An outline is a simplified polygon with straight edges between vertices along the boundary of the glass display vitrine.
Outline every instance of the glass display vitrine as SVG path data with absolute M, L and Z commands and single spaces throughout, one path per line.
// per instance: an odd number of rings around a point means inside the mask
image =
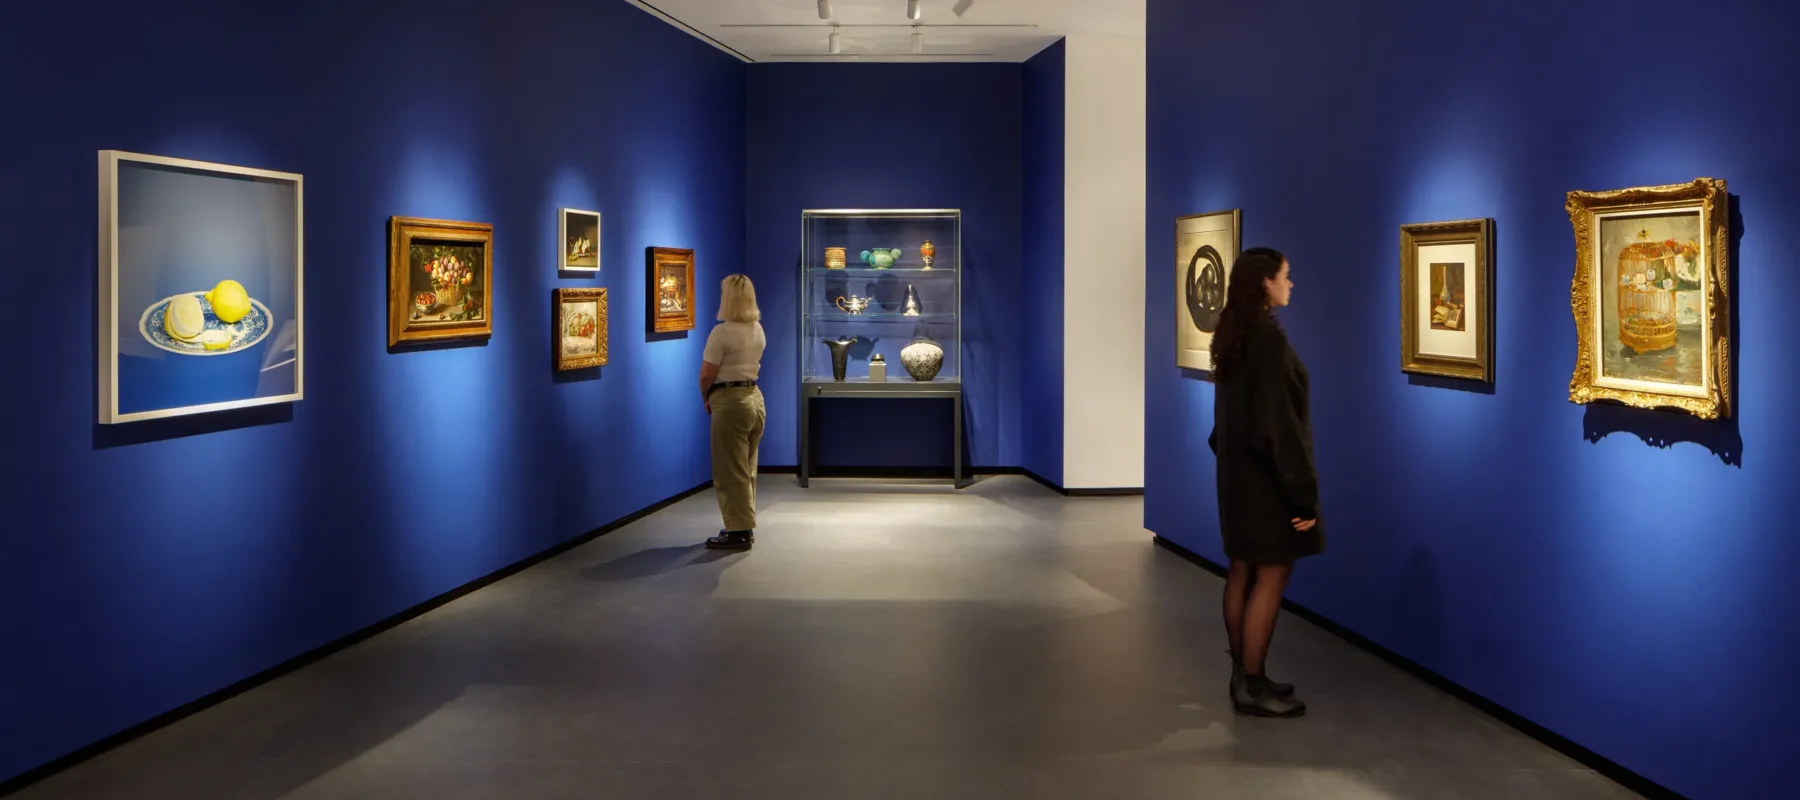
M 800 485 L 805 486 L 811 473 L 809 441 L 811 401 L 823 397 L 918 397 L 951 398 L 955 416 L 954 479 L 963 484 L 962 445 L 961 212 L 955 209 L 843 209 L 802 211 L 800 401 Z

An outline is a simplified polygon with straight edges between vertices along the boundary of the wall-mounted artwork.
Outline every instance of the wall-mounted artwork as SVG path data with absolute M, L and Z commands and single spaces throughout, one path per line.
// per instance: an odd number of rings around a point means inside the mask
M 553 337 L 556 369 L 560 371 L 595 367 L 607 364 L 608 356 L 607 325 L 608 321 L 607 290 L 603 288 L 570 288 L 554 290 L 552 303 Z
M 599 271 L 600 263 L 601 216 L 598 212 L 564 208 L 559 210 L 560 269 L 571 271 Z
M 654 247 L 647 250 L 650 303 L 649 316 L 653 332 L 659 333 L 694 329 L 695 325 L 694 305 L 694 251 L 690 249 Z
M 1570 296 L 1580 345 L 1570 388 L 1572 402 L 1612 401 L 1643 408 L 1673 408 L 1707 419 L 1730 414 L 1729 321 L 1730 314 L 1728 196 L 1725 181 L 1701 177 L 1689 183 L 1598 192 L 1569 192 L 1566 206 L 1576 237 L 1577 263 Z
M 302 316 L 303 214 L 302 175 L 109 150 L 99 152 L 99 299 L 98 420 L 105 425 L 295 401 L 302 399 Z
M 1208 371 L 1212 368 L 1210 346 L 1226 301 L 1229 273 L 1240 252 L 1241 214 L 1239 208 L 1231 210 L 1184 216 L 1176 219 L 1175 269 L 1176 341 L 1177 366 L 1185 368 Z
M 449 341 L 491 336 L 492 330 L 492 228 L 490 224 L 393 216 L 389 222 L 389 345 Z
M 1404 225 L 1401 231 L 1401 310 L 1402 370 L 1406 372 L 1493 382 L 1493 269 L 1492 220 L 1486 218 Z

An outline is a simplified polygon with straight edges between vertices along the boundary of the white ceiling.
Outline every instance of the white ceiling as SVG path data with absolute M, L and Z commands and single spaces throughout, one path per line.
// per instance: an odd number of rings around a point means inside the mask
M 911 43 L 914 21 L 907 17 L 907 0 L 831 0 L 831 19 L 820 19 L 817 0 L 626 0 L 747 61 L 847 62 L 1024 61 L 1065 35 L 1144 38 L 1145 0 L 921 0 L 921 19 L 916 23 L 923 38 L 923 54 L 913 54 Z M 840 36 L 840 54 L 831 55 L 827 43 L 835 22 Z

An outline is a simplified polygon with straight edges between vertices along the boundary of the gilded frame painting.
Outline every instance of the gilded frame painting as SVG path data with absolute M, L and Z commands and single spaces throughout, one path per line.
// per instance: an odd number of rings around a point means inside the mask
M 396 216 L 389 219 L 389 346 L 486 338 L 493 333 L 492 279 L 493 228 L 492 224 Z
M 97 423 L 108 425 L 297 402 L 303 399 L 304 242 L 303 181 L 301 174 L 113 150 L 98 150 Z
M 1571 287 L 1571 303 L 1580 347 L 1570 386 L 1571 403 L 1609 401 L 1635 407 L 1679 410 L 1707 420 L 1730 415 L 1731 395 L 1730 357 L 1729 198 L 1725 180 L 1702 177 L 1688 183 L 1595 192 L 1569 191 L 1565 204 L 1576 238 L 1577 263 Z
M 559 288 L 552 291 L 552 343 L 555 355 L 555 367 L 558 372 L 603 366 L 608 363 L 608 297 L 606 288 Z
M 1178 367 L 1209 372 L 1212 368 L 1210 345 L 1228 294 L 1229 273 L 1241 250 L 1242 215 L 1240 209 L 1233 209 L 1182 216 L 1175 219 L 1176 234 L 1174 276 L 1176 319 L 1176 362 Z
M 648 316 L 653 333 L 663 333 L 690 330 L 695 327 L 694 299 L 694 250 L 683 248 L 649 247 L 646 254 L 648 273 Z
M 1493 219 L 1482 218 L 1402 225 L 1401 232 L 1401 370 L 1405 372 L 1493 383 Z

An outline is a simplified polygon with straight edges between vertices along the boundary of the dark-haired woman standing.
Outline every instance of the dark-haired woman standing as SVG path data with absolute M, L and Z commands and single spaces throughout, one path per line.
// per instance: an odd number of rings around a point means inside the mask
M 1217 491 L 1224 550 L 1231 563 L 1222 604 L 1233 661 L 1230 692 L 1236 713 L 1275 717 L 1295 717 L 1305 713 L 1305 704 L 1293 696 L 1293 686 L 1268 679 L 1264 667 L 1284 591 L 1296 560 L 1323 552 L 1325 545 L 1310 427 L 1307 372 L 1272 312 L 1288 304 L 1293 285 L 1285 255 L 1268 247 L 1244 250 L 1231 271 L 1227 301 L 1211 346 L 1216 392 L 1214 430 L 1208 441 L 1217 457 Z

